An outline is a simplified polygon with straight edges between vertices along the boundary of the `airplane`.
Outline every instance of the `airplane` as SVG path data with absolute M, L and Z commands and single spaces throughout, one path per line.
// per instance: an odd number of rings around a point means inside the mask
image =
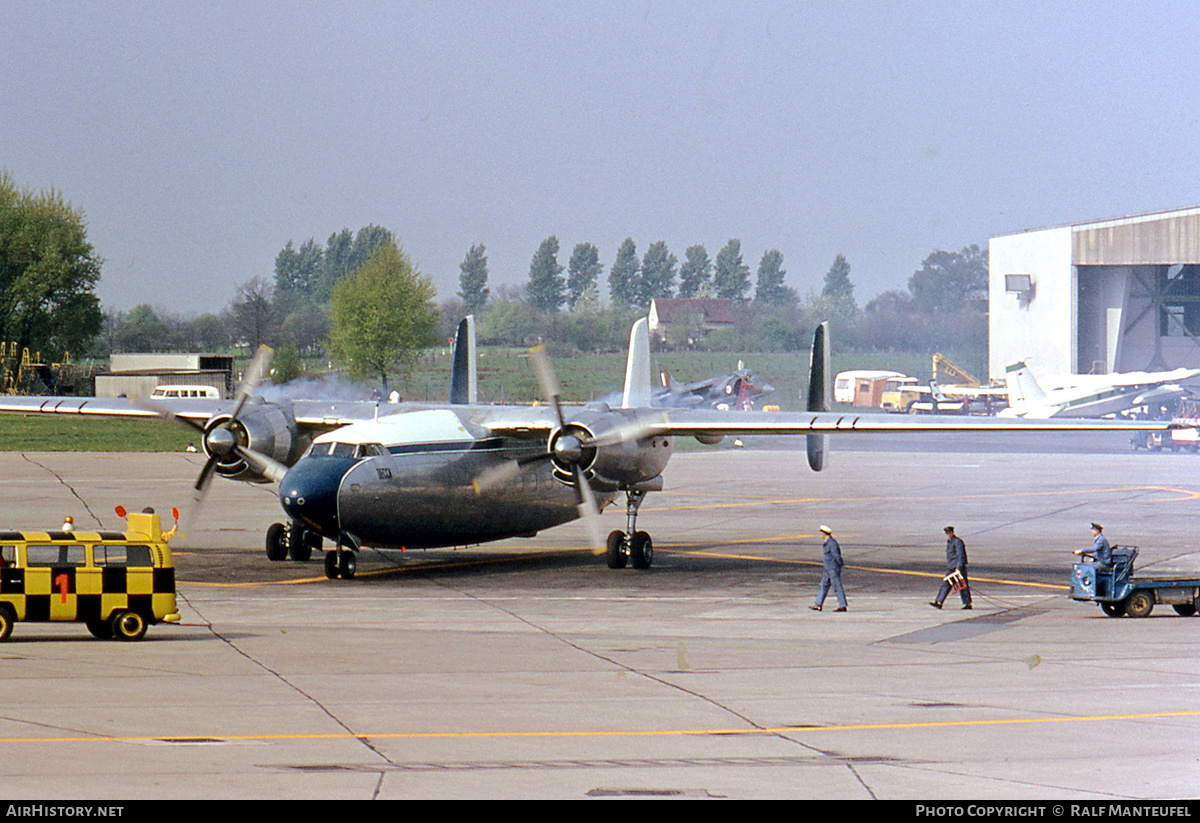
M 657 407 L 672 408 L 701 408 L 753 410 L 758 399 L 775 391 L 774 387 L 739 361 L 737 369 L 731 374 L 685 384 L 678 381 L 663 368 L 659 368 L 659 388 L 654 392 L 652 404 Z
M 1065 387 L 1044 390 L 1024 361 L 1007 366 L 1008 408 L 999 412 L 998 416 L 1031 419 L 1070 418 L 1094 418 L 1117 413 L 1145 405 L 1164 405 L 1175 400 L 1191 396 L 1191 392 L 1178 384 L 1200 375 L 1200 369 L 1179 368 L 1168 372 L 1136 372 L 1101 375 L 1071 375 Z
M 334 544 L 324 557 L 325 574 L 332 579 L 353 578 L 360 549 L 449 548 L 529 535 L 582 518 L 591 544 L 611 568 L 649 569 L 653 560 L 653 539 L 637 527 L 638 511 L 648 492 L 661 490 L 676 438 L 689 436 L 711 446 L 728 436 L 805 436 L 809 468 L 820 472 L 826 464 L 828 434 L 851 433 L 1126 430 L 1166 430 L 1178 427 L 1169 421 L 1019 420 L 941 415 L 846 414 L 830 412 L 832 393 L 827 323 L 816 327 L 811 354 L 804 412 L 719 411 L 708 409 L 667 410 L 653 407 L 647 319 L 639 319 L 632 327 L 622 403 L 567 406 L 561 400 L 551 365 L 540 346 L 529 353 L 548 406 L 479 405 L 473 353 L 473 317 L 460 322 L 454 352 L 449 403 L 265 400 L 255 392 L 269 360 L 268 349 L 256 354 L 233 402 L 195 399 L 135 403 L 93 398 L 0 397 L 0 413 L 160 417 L 197 429 L 206 459 L 194 487 L 202 495 L 215 475 L 248 482 L 275 483 L 287 522 L 269 526 L 264 544 L 269 559 L 307 560 L 329 540 Z M 623 493 L 627 525 L 603 536 L 599 512 Z

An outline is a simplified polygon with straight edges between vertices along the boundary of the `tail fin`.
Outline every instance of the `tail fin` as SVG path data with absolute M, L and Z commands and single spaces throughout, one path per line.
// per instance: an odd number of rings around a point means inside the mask
M 806 410 L 812 412 L 830 412 L 832 397 L 832 376 L 830 370 L 828 342 L 828 322 L 822 322 L 815 330 L 810 359 L 809 380 L 806 403 Z M 826 466 L 827 435 L 821 434 L 806 434 L 808 460 L 811 470 L 820 471 Z
M 474 322 L 474 315 L 469 315 L 460 322 L 457 330 L 454 347 L 450 387 L 450 403 L 455 404 L 477 404 L 477 367 Z
M 631 331 L 622 408 L 643 408 L 652 406 L 652 397 L 650 371 L 650 356 L 648 330 L 648 318 L 640 318 L 634 324 Z
M 1044 398 L 1045 394 L 1029 368 L 1024 362 L 1019 362 L 1006 367 L 1006 383 L 1008 390 L 1008 399 L 1011 407 L 1020 403 L 1031 404 L 1039 402 Z

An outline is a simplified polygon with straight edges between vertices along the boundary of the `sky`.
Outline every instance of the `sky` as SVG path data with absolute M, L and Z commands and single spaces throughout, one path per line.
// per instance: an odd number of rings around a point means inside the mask
M 1199 205 L 1196 144 L 1200 77 L 1194 66 L 1200 19 L 1189 2 L 913 2 L 790 0 L 786 2 L 454 0 L 227 2 L 6 0 L 0 7 L 0 165 L 22 189 L 57 191 L 85 216 L 89 239 L 104 262 L 97 292 L 106 310 L 124 311 L 143 303 L 182 317 L 224 309 L 246 281 L 273 277 L 275 257 L 283 246 L 374 223 L 389 228 L 444 302 L 458 290 L 459 267 L 472 243 L 487 245 L 491 290 L 523 284 L 541 240 L 556 235 L 564 267 L 576 243 L 595 243 L 607 275 L 621 241 L 632 237 L 640 254 L 660 240 L 682 261 L 687 246 L 703 243 L 711 257 L 736 237 L 753 276 L 764 251 L 781 250 L 788 284 L 802 296 L 817 290 L 837 254 L 847 257 L 860 305 L 886 289 L 901 289 L 931 251 L 957 249 L 1022 230 Z

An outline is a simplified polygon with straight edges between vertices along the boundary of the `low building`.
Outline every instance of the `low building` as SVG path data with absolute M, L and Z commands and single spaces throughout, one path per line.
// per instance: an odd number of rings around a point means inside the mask
M 735 321 L 732 300 L 719 298 L 657 298 L 652 300 L 649 313 L 649 330 L 661 341 L 666 341 L 671 330 L 676 329 L 688 336 L 688 344 L 694 343 L 693 335 L 702 335 L 717 329 L 734 327 Z
M 100 397 L 149 397 L 158 385 L 194 386 L 211 386 L 217 389 L 223 399 L 230 397 L 233 389 L 233 357 L 225 355 L 165 353 L 122 353 L 111 355 L 110 372 L 95 375 L 95 396 Z

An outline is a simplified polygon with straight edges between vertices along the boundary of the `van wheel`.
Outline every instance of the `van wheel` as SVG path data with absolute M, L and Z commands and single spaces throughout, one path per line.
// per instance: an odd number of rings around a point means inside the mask
M 11 633 L 16 620 L 15 615 L 9 606 L 0 606 L 0 641 L 7 640 Z
M 113 628 L 110 621 L 96 619 L 86 621 L 87 628 L 94 638 L 105 640 L 113 638 Z
M 140 640 L 145 635 L 147 628 L 147 622 L 142 615 L 134 611 L 119 611 L 111 619 L 112 636 L 117 640 L 128 641 Z

